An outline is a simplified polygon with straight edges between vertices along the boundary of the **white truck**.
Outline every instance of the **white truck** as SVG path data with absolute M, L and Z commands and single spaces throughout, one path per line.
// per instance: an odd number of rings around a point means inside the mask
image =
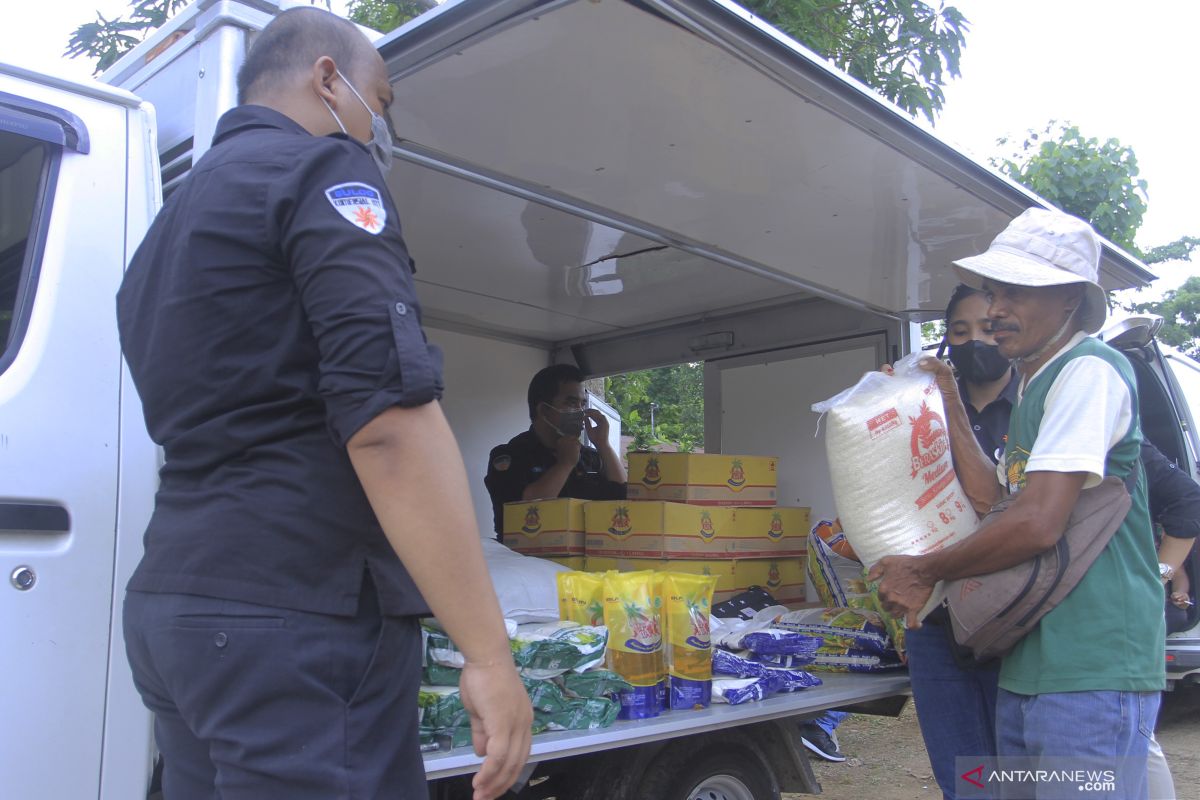
M 937 316 L 952 288 L 951 259 L 981 250 L 1014 215 L 1041 200 L 969 158 L 737 6 L 721 0 L 453 0 L 376 42 L 393 82 L 397 164 L 386 179 L 401 211 L 431 338 L 446 351 L 446 411 L 475 480 L 474 510 L 486 537 L 492 512 L 481 481 L 489 449 L 528 425 L 523 395 L 530 374 L 549 363 L 572 360 L 591 377 L 680 362 L 705 362 L 706 449 L 780 456 L 779 502 L 833 515 L 832 492 L 810 405 L 915 347 L 915 322 Z M 197 0 L 105 73 L 102 83 L 78 83 L 0 64 L 0 561 L 6 580 L 0 586 L 0 719 L 0 793 L 41 800 L 146 798 L 154 759 L 149 717 L 131 683 L 120 630 L 120 605 L 153 503 L 159 461 L 118 347 L 113 299 L 126 264 L 159 206 L 209 144 L 218 116 L 235 103 L 234 77 L 248 46 L 278 8 L 277 0 Z M 523 797 L 766 799 L 787 791 L 819 792 L 796 738 L 795 718 L 836 706 L 896 713 L 908 688 L 905 674 L 827 675 L 824 687 L 753 704 L 618 724 L 610 729 L 536 736 Z M 480 760 L 467 748 L 427 756 L 435 798 L 452 799 Z M 1101 279 L 1110 288 L 1143 285 L 1154 277 L 1127 253 L 1105 245 Z M 1195 436 L 1189 431 L 1183 458 L 1195 467 Z

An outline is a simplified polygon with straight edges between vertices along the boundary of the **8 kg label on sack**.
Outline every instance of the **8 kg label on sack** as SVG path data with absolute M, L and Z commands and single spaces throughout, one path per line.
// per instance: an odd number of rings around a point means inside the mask
M 897 363 L 894 376 L 878 372 L 868 373 L 856 385 L 828 401 L 814 405 L 812 410 L 827 413 L 826 448 L 837 509 L 849 542 L 867 568 L 886 555 L 917 555 L 941 549 L 972 534 L 978 522 L 954 473 L 942 399 L 931 374 L 915 367 L 918 357 L 911 356 Z

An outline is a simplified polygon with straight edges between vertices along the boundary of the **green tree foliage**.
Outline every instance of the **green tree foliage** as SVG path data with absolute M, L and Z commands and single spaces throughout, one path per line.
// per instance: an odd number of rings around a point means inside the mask
M 920 0 L 742 0 L 742 5 L 875 90 L 913 116 L 924 115 L 931 123 L 944 104 L 943 86 L 948 79 L 959 75 L 959 62 L 969 23 L 955 7 L 942 4 L 935 7 Z
M 95 75 L 110 67 L 126 52 L 144 40 L 147 35 L 165 23 L 170 16 L 186 4 L 189 0 L 134 0 L 127 15 L 108 20 L 98 13 L 96 21 L 80 25 L 71 35 L 64 55 L 72 58 L 83 56 L 96 59 Z
M 1129 252 L 1141 255 L 1133 240 L 1147 208 L 1147 182 L 1140 177 L 1135 152 L 1115 138 L 1104 140 L 1083 136 L 1078 126 L 1051 121 L 1042 132 L 1030 130 L 1012 156 L 993 159 L 993 166 L 1065 211 L 1090 222 L 1098 233 Z M 1010 144 L 1009 139 L 999 139 L 998 144 L 1003 147 Z
M 95 75 L 101 73 L 167 21 L 175 13 L 191 0 L 134 0 L 127 15 L 108 20 L 98 13 L 96 21 L 80 25 L 71 35 L 64 55 L 73 58 L 81 56 L 96 59 Z M 349 0 L 347 17 L 359 24 L 383 32 L 388 32 L 437 5 L 436 0 Z M 329 0 L 310 0 L 315 4 L 329 6 Z
M 632 449 L 654 449 L 664 443 L 674 443 L 679 450 L 689 452 L 704 445 L 703 363 L 687 363 L 672 366 L 622 374 L 605 378 L 605 398 L 619 412 L 622 420 L 623 434 L 633 436 Z M 654 431 L 651 430 L 651 403 L 657 404 L 654 414 Z
M 1200 237 L 1184 236 L 1173 242 L 1151 248 L 1143 253 L 1142 260 L 1147 264 L 1152 264 L 1170 261 L 1184 261 L 1190 259 L 1193 251 L 1200 246 Z
M 1158 335 L 1160 341 L 1183 350 L 1193 357 L 1200 359 L 1200 277 L 1194 276 L 1187 279 L 1179 288 L 1165 292 L 1163 300 L 1136 304 L 1133 310 L 1158 314 L 1164 318 L 1164 324 Z
M 387 33 L 423 13 L 436 4 L 433 0 L 349 0 L 347 17 L 359 24 L 381 32 Z

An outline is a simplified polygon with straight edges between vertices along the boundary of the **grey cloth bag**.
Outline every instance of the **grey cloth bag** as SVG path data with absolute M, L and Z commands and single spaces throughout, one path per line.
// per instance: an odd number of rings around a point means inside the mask
M 946 601 L 954 637 L 959 644 L 971 649 L 979 662 L 1005 655 L 1051 610 L 1058 605 L 1080 581 L 1123 522 L 1131 506 L 1131 490 L 1138 473 L 1136 466 L 1127 482 L 1115 477 L 1106 477 L 1096 486 L 1082 491 L 1068 521 L 1066 529 L 1055 546 L 1025 562 L 997 572 L 946 582 Z M 992 523 L 1015 501 L 1015 494 L 1002 500 L 982 519 L 979 530 Z

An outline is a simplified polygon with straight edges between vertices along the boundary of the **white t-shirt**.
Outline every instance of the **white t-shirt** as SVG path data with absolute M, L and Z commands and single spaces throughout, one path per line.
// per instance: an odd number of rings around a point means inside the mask
M 1084 489 L 1098 485 L 1103 480 L 1107 453 L 1126 435 L 1132 422 L 1132 397 L 1126 384 L 1114 367 L 1096 356 L 1083 356 L 1074 359 L 1061 370 L 1046 396 L 1043 416 L 1035 442 L 1025 467 L 1025 472 L 1087 472 Z M 1080 331 L 1028 380 L 1022 380 L 1018 390 L 1018 405 L 1023 398 L 1025 387 L 1088 335 Z M 1003 485 L 1009 485 L 1003 458 L 997 466 L 997 477 Z

